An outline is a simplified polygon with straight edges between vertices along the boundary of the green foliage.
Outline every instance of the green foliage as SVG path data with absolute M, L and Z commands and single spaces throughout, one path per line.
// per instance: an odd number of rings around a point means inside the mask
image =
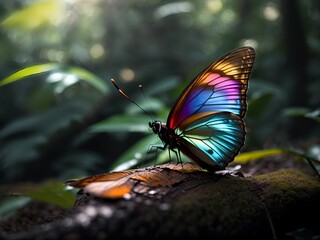
M 13 195 L 8 195 L 2 198 L 0 202 L 0 220 L 6 219 L 14 214 L 18 210 L 25 206 L 32 201 L 39 201 L 54 204 L 63 208 L 70 208 L 73 206 L 75 199 L 75 195 L 74 191 L 67 190 L 63 182 L 54 180 L 53 180 L 40 183 L 21 189 L 21 187 L 18 189 L 11 189 L 11 192 L 18 192 Z
M 41 184 L 40 184 L 30 191 L 25 192 L 25 196 L 27 196 L 34 200 L 42 201 L 54 204 L 60 206 L 64 208 L 71 208 L 74 203 L 75 199 L 75 194 L 70 191 L 66 190 L 63 182 L 55 181 L 49 181 Z
M 122 132 L 137 132 L 148 133 L 149 131 L 149 127 L 145 123 L 149 121 L 150 117 L 143 115 L 115 115 L 92 126 L 91 128 L 93 132 L 113 132 L 117 133 Z
M 47 27 L 53 19 L 60 15 L 60 11 L 62 10 L 62 1 L 49 0 L 47 1 L 36 1 L 28 6 L 20 10 L 15 11 L 14 13 L 10 15 L 2 21 L 2 27 L 10 29 L 14 28 L 27 31 L 33 30 L 38 28 Z
M 29 77 L 34 75 L 49 72 L 53 72 L 47 79 L 48 82 L 60 82 L 60 89 L 63 90 L 70 85 L 74 84 L 80 80 L 84 80 L 93 86 L 102 93 L 106 93 L 108 89 L 103 80 L 91 73 L 83 69 L 76 67 L 68 67 L 64 65 L 50 63 L 46 64 L 36 65 L 29 67 L 23 69 L 19 71 L 0 81 L 0 87 L 14 82 L 22 79 L 26 77 Z
M 170 2 L 166 1 L 84 1 L 80 2 L 47 0 L 35 1 L 4 2 L 0 12 L 0 25 L 2 36 L 0 40 L 0 79 L 0 142 L 1 181 L 41 180 L 49 177 L 68 178 L 112 169 L 147 152 L 151 144 L 160 142 L 148 128 L 150 117 L 133 104 L 121 97 L 116 90 L 110 92 L 108 83 L 101 79 L 115 78 L 127 94 L 156 119 L 165 122 L 169 112 L 182 90 L 202 69 L 224 53 L 243 45 L 253 46 L 257 52 L 257 59 L 249 82 L 248 111 L 245 120 L 248 133 L 243 151 L 258 150 L 268 146 L 281 147 L 297 140 L 307 142 L 320 136 L 319 119 L 319 80 L 320 76 L 319 61 L 320 48 L 318 8 L 319 4 L 313 1 L 295 2 L 285 7 L 286 2 L 270 1 L 223 1 L 219 0 Z M 167 152 L 157 151 L 159 163 L 168 159 Z M 298 13 L 283 11 L 294 5 L 298 8 Z M 290 35 L 290 26 L 285 26 L 286 21 L 294 27 L 294 35 Z M 146 157 L 142 155 L 135 164 L 142 164 Z M 143 93 L 137 88 L 140 83 L 143 87 Z M 305 56 L 301 53 L 310 53 Z
M 248 152 L 242 153 L 235 157 L 235 159 L 233 163 L 244 164 L 248 163 L 250 161 L 255 161 L 260 160 L 267 157 L 274 156 L 286 153 L 289 153 L 294 155 L 307 162 L 311 168 L 315 173 L 317 175 L 320 177 L 320 160 L 319 155 L 315 156 L 305 153 L 296 149 L 276 148 L 272 148 L 274 149 L 267 149 Z M 319 153 L 319 146 L 313 146 L 311 151 L 310 152 L 310 153 L 315 152 Z
M 244 164 L 248 163 L 250 161 L 254 161 L 267 157 L 268 157 L 277 155 L 288 152 L 284 149 L 278 148 L 275 148 L 271 149 L 267 149 L 254 151 L 242 153 L 237 156 L 236 157 L 234 161 L 235 163 Z
M 315 173 L 316 174 L 320 177 L 320 166 L 319 164 L 320 160 L 318 155 L 316 158 L 311 157 L 308 155 L 303 151 L 296 149 L 287 149 L 286 151 L 290 153 L 300 157 L 301 158 L 306 160 L 309 165 Z
M 47 155 L 46 151 L 52 151 L 48 145 L 53 144 L 60 139 L 65 140 L 67 132 L 80 127 L 88 112 L 92 109 L 92 105 L 98 98 L 87 98 L 81 99 L 79 94 L 77 100 L 71 99 L 66 101 L 54 103 L 52 96 L 49 101 L 43 101 L 47 94 L 54 92 L 58 97 L 62 97 L 71 87 L 75 87 L 79 91 L 90 91 L 93 93 L 99 91 L 99 95 L 108 93 L 108 88 L 100 78 L 85 70 L 77 67 L 69 67 L 57 64 L 42 64 L 25 68 L 11 75 L 0 81 L 0 86 L 11 84 L 27 77 L 37 79 L 35 76 L 42 74 L 47 74 L 45 86 L 52 86 L 51 88 L 43 90 L 39 88 L 33 96 L 36 100 L 31 101 L 36 103 L 40 101 L 47 103 L 39 108 L 40 105 L 35 105 L 34 114 L 21 117 L 13 120 L 3 127 L 0 131 L 0 141 L 2 147 L 0 151 L 0 160 L 3 172 L 2 177 L 7 180 L 17 178 L 24 173 L 25 167 L 36 163 L 43 155 Z M 97 157 L 92 154 L 90 155 L 83 150 L 79 158 L 78 150 L 73 152 L 74 158 L 78 156 L 78 161 L 84 157 L 91 158 L 91 163 L 86 168 L 85 164 L 80 164 L 83 169 L 91 169 L 95 162 L 99 161 Z M 86 86 L 83 90 L 75 85 L 82 80 L 94 87 L 91 89 Z M 64 153 L 60 158 L 64 159 L 64 164 L 67 165 L 68 153 Z M 55 162 L 53 166 L 59 170 L 59 165 Z M 70 171 L 68 170 L 64 172 L 77 173 L 77 171 Z M 43 107 L 45 110 L 41 111 Z M 66 174 L 62 173 L 62 176 Z
M 291 108 L 287 108 L 283 109 L 283 113 L 285 116 L 296 117 L 304 117 L 312 119 L 320 123 L 320 109 L 312 110 L 308 108 L 300 107 L 289 107 Z
M 155 146 L 161 144 L 158 139 L 153 136 L 155 135 L 150 135 L 144 138 L 143 138 L 136 143 L 134 144 L 121 155 L 110 167 L 113 171 L 125 170 L 139 166 L 141 166 L 146 163 L 148 163 L 147 161 L 147 157 L 150 152 L 152 146 Z M 153 160 L 153 164 L 154 162 L 156 160 Z

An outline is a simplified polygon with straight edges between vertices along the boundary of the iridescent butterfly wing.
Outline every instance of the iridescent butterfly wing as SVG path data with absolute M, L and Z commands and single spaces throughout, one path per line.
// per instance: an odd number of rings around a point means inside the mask
M 253 48 L 249 47 L 242 47 L 231 52 L 223 56 L 209 66 L 192 81 L 181 94 L 176 103 L 169 114 L 166 127 L 170 131 L 174 131 L 179 143 L 179 150 L 203 167 L 209 170 L 223 169 L 233 160 L 240 150 L 244 143 L 245 135 L 245 126 L 242 120 L 246 112 L 246 94 L 248 86 L 248 81 L 253 65 L 255 57 L 255 52 Z

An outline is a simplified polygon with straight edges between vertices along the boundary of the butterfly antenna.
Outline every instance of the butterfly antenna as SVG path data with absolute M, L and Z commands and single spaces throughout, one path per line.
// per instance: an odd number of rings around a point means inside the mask
M 143 112 L 149 116 L 153 119 L 154 119 L 152 115 L 144 110 L 140 105 L 139 105 L 131 98 L 124 92 L 121 90 L 117 84 L 114 79 L 111 79 L 111 80 L 113 84 L 122 96 L 126 98 L 126 99 L 130 101 L 143 111 Z

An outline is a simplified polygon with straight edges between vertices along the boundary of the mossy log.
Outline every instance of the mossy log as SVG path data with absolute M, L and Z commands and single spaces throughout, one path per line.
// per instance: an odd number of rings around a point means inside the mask
M 2 239 L 109 239 L 193 239 L 284 239 L 286 233 L 305 227 L 311 228 L 319 226 L 320 206 L 320 180 L 297 170 L 282 170 L 271 173 L 245 178 L 228 175 L 216 175 L 205 172 L 179 173 L 188 176 L 171 186 L 162 187 L 155 190 L 133 195 L 127 199 L 104 199 L 80 194 L 76 206 L 64 217 L 51 223 L 35 227 L 25 232 L 1 234 Z M 168 173 L 173 170 L 167 169 Z

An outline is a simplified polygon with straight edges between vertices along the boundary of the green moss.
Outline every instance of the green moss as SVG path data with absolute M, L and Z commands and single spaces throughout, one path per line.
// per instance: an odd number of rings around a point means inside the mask
M 319 189 L 320 187 L 320 179 L 306 174 L 298 170 L 292 169 L 285 169 L 287 170 L 282 170 L 270 173 L 259 175 L 253 178 L 259 182 L 262 183 L 267 183 L 270 185 L 275 185 L 279 188 L 283 189 L 284 190 L 291 190 L 293 186 L 295 186 L 301 188 L 313 188 Z
M 178 196 L 175 200 L 169 217 L 165 216 L 166 219 L 170 219 L 170 221 L 163 222 L 161 228 L 169 233 L 173 236 L 179 236 L 183 233 L 192 237 L 201 236 L 202 230 L 212 232 L 219 236 L 223 236 L 227 233 L 232 235 L 238 232 L 242 232 L 251 225 L 252 218 L 260 218 L 263 211 L 263 207 L 259 202 L 259 198 L 251 191 L 253 183 L 245 179 L 225 176 L 217 179 L 213 179 L 205 184 L 191 189 Z M 182 224 L 176 224 L 180 222 Z
M 268 210 L 271 214 L 274 220 L 280 220 L 280 216 L 286 215 L 290 217 L 291 214 L 293 218 L 304 214 L 300 211 L 310 211 L 310 215 L 313 210 L 314 203 L 317 202 L 320 196 L 320 179 L 301 172 L 297 170 L 289 169 L 261 175 L 254 178 L 254 181 L 263 188 L 263 193 L 264 201 Z
M 191 237 L 201 237 L 203 233 L 212 233 L 212 237 L 223 238 L 227 236 L 238 236 L 240 232 L 246 236 L 254 237 L 261 233 L 271 235 L 270 221 L 267 211 L 271 213 L 272 219 L 276 224 L 288 215 L 286 211 L 290 212 L 303 202 L 314 201 L 313 197 L 320 193 L 320 183 L 317 179 L 294 170 L 286 170 L 249 178 L 238 178 L 229 176 L 206 178 L 208 180 L 199 185 L 195 184 L 184 189 L 182 193 L 177 193 L 171 202 L 171 207 L 168 211 L 163 213 L 155 212 L 158 223 L 157 234 L 160 236 L 168 236 L 177 237 L 183 235 Z

